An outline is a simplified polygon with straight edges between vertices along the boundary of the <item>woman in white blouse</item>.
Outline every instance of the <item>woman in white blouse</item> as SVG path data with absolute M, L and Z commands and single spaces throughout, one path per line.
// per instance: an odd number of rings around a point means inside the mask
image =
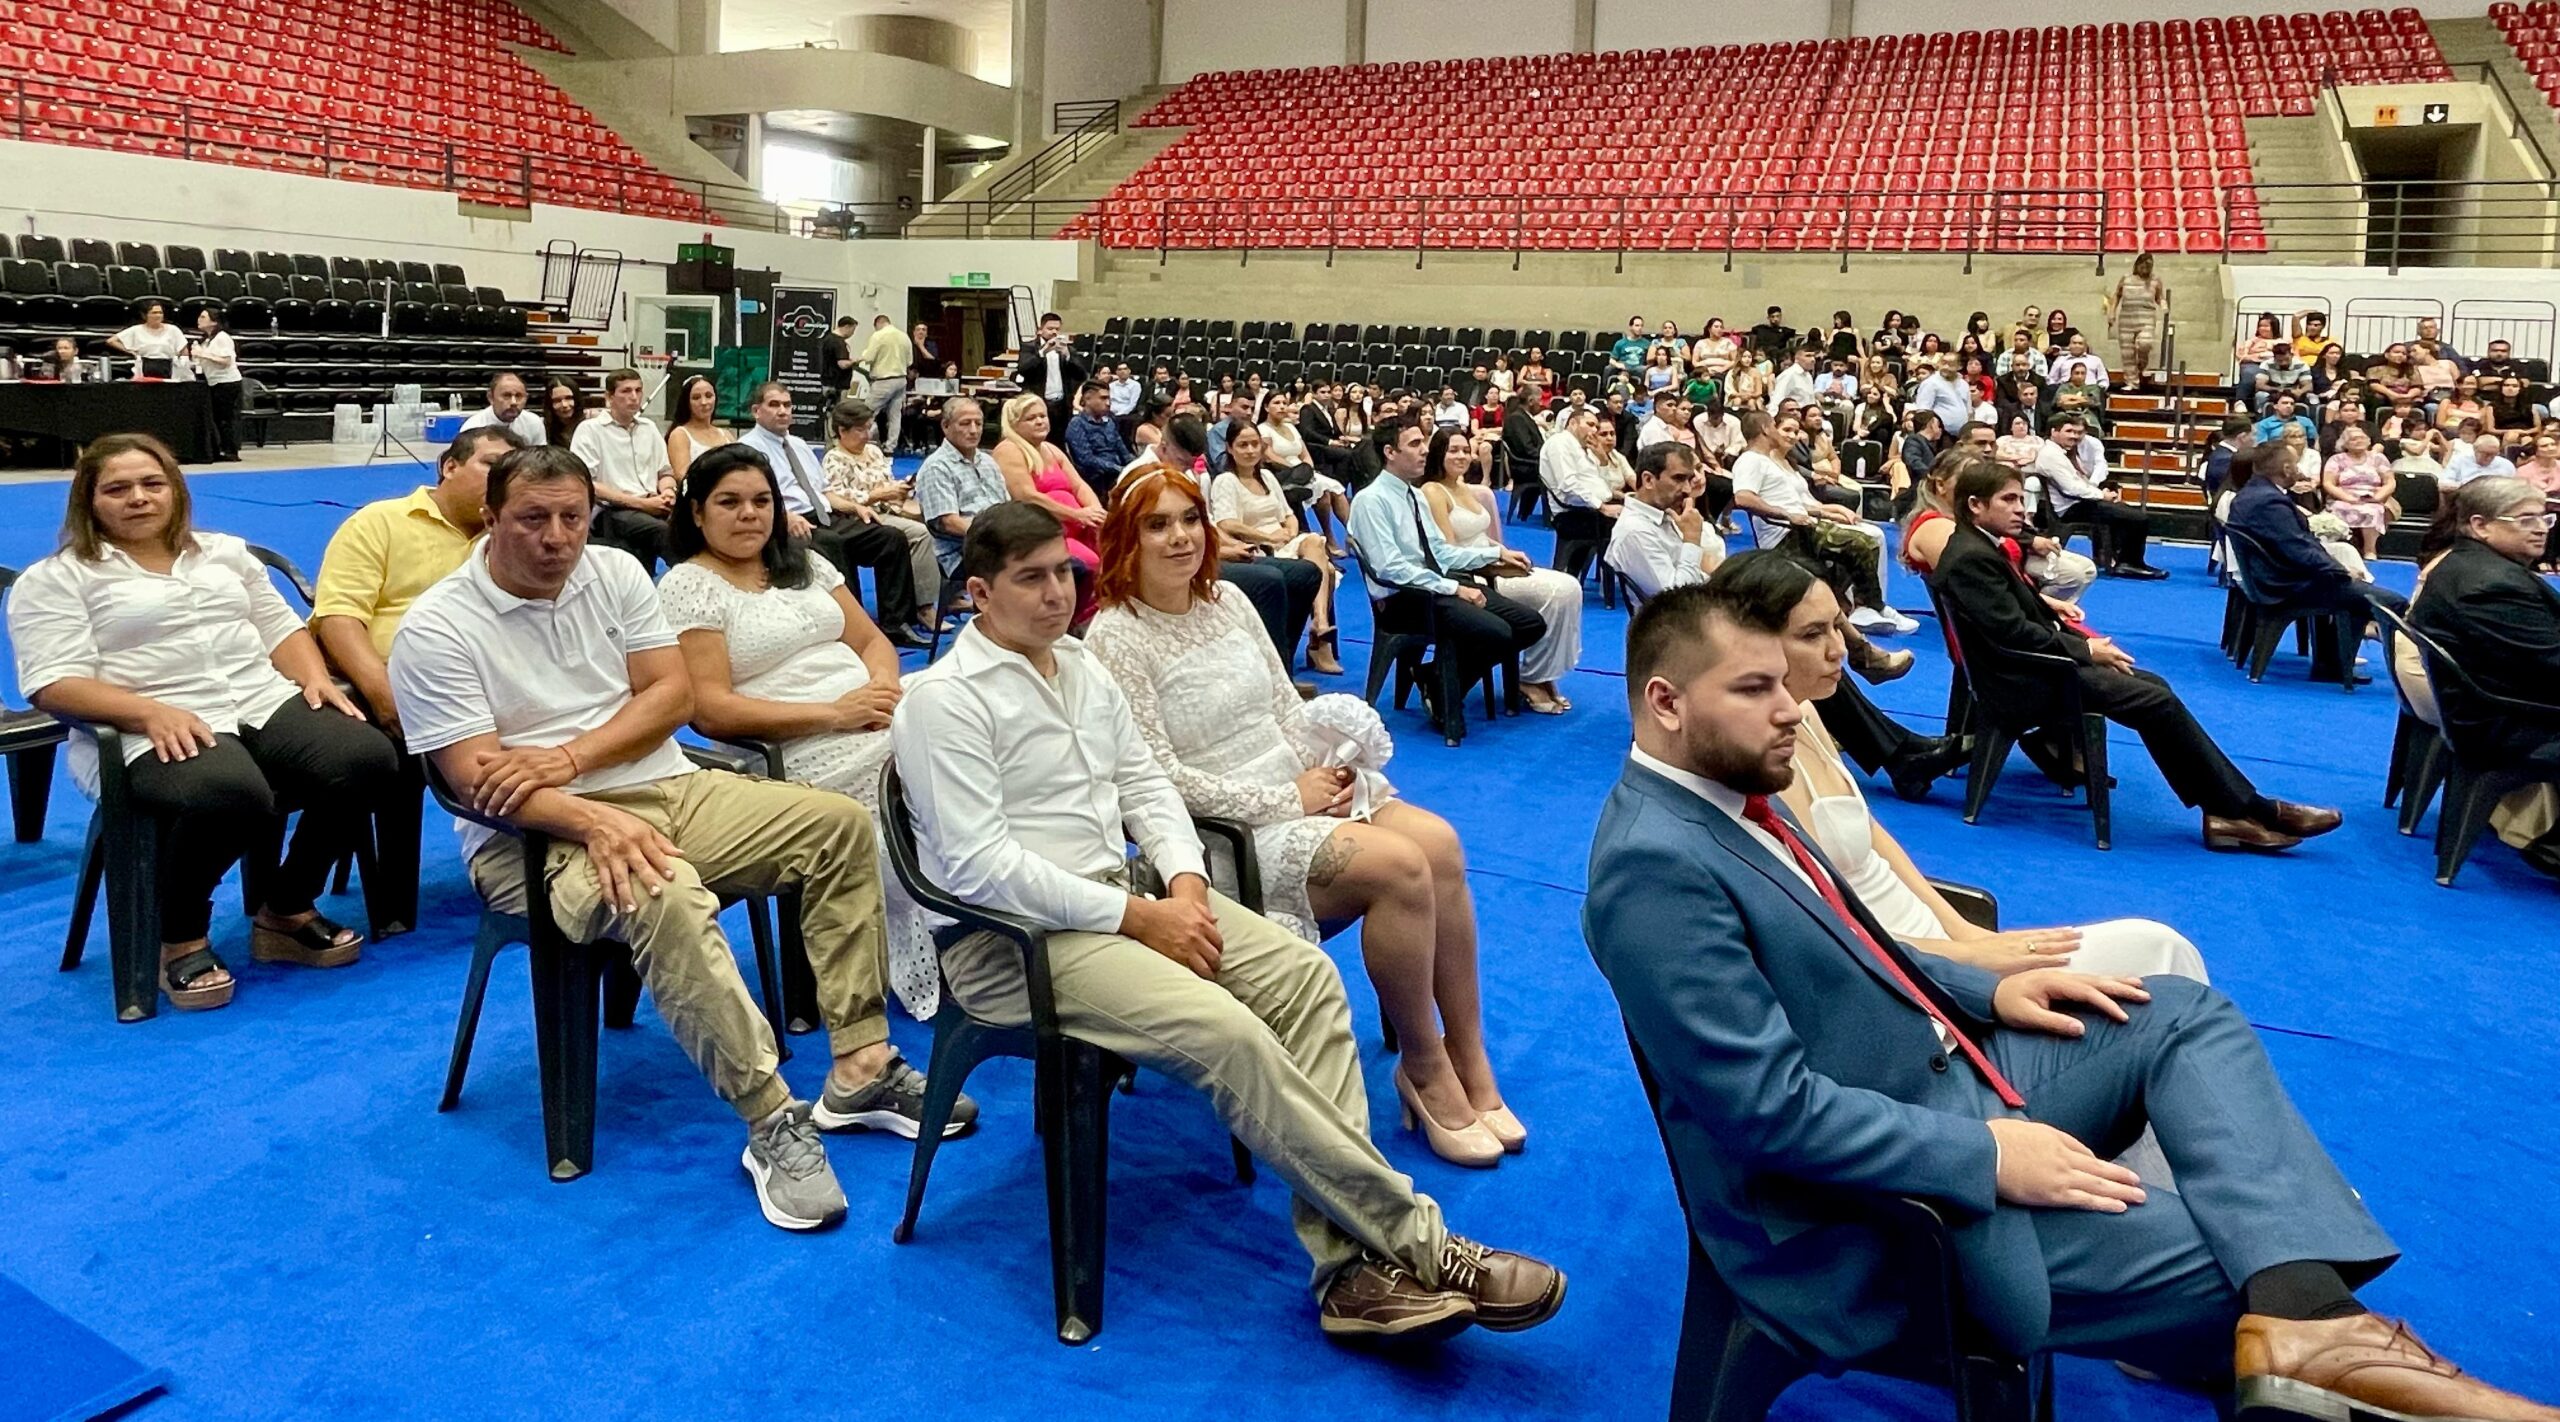
M 1245 424 L 1228 437 L 1229 469 L 1214 476 L 1209 492 L 1210 516 L 1221 535 L 1271 557 L 1299 559 L 1316 565 L 1322 577 L 1307 643 L 1307 666 L 1324 675 L 1341 675 L 1335 609 L 1339 573 L 1322 534 L 1304 531 L 1292 514 L 1280 482 L 1268 472 L 1265 429 Z
M 710 378 L 695 374 L 685 381 L 678 401 L 685 418 L 669 432 L 667 439 L 671 473 L 681 482 L 691 461 L 696 455 L 732 442 L 736 436 L 717 423 L 718 388 Z
M 900 532 L 907 538 L 913 579 L 920 596 L 929 602 L 941 579 L 933 539 L 925 524 L 910 481 L 896 478 L 889 456 L 873 441 L 875 408 L 865 399 L 854 397 L 840 401 L 829 414 L 835 435 L 821 465 L 831 506 L 843 512 L 858 504 L 869 509 L 879 522 Z M 937 615 L 929 609 L 920 621 L 930 629 Z
M 212 892 L 230 865 L 282 809 L 302 810 L 281 865 L 266 876 L 250 934 L 256 960 L 334 968 L 356 960 L 364 937 L 317 914 L 315 903 L 330 869 L 367 830 L 364 816 L 397 771 L 394 750 L 332 682 L 316 640 L 268 581 L 265 569 L 236 536 L 192 530 L 187 485 L 171 452 L 150 436 L 117 434 L 90 442 L 74 470 L 61 550 L 31 565 L 13 588 L 7 615 L 21 685 L 38 708 L 76 726 L 115 728 L 135 801 L 168 820 L 158 849 L 161 985 L 180 1009 L 210 1009 L 230 1002 L 235 982 L 208 944 Z M 93 734 L 73 736 L 70 769 L 85 793 L 98 793 L 98 744 Z
M 1313 941 L 1325 924 L 1360 919 L 1363 959 L 1402 1051 L 1394 1076 L 1408 1129 L 1419 1126 L 1434 1152 L 1455 1163 L 1488 1167 L 1525 1144 L 1526 1131 L 1505 1107 L 1483 1040 L 1474 907 L 1458 838 L 1444 819 L 1398 800 L 1376 768 L 1393 749 L 1372 716 L 1357 735 L 1331 729 L 1310 715 L 1251 608 L 1214 578 L 1218 537 L 1197 486 L 1186 474 L 1154 464 L 1123 480 L 1104 528 L 1098 612 L 1084 639 L 1122 685 L 1138 728 L 1194 814 L 1234 818 L 1254 827 L 1267 915 Z
M 143 308 L 141 322 L 123 329 L 107 340 L 109 349 L 137 358 L 135 377 L 171 378 L 176 372 L 176 362 L 186 354 L 187 332 L 167 321 L 162 303 L 150 300 Z
M 777 747 L 791 781 L 846 793 L 877 817 L 881 767 L 890 755 L 888 725 L 901 695 L 897 651 L 847 590 L 837 567 L 790 539 L 780 516 L 780 485 L 763 454 L 735 442 L 699 455 L 689 470 L 668 523 L 669 568 L 658 586 L 662 607 L 678 638 L 694 693 L 693 728 L 714 739 L 759 739 Z M 939 969 L 919 911 L 884 871 L 890 983 L 913 1016 L 929 1020 L 938 1006 Z
M 1327 550 L 1335 557 L 1343 556 L 1336 531 L 1349 525 L 1350 507 L 1345 485 L 1314 467 L 1299 432 L 1296 400 L 1277 393 L 1270 398 L 1260 429 L 1266 465 L 1279 473 L 1285 482 L 1310 488 L 1310 500 L 1320 527 L 1327 530 Z
M 1560 678 L 1577 664 L 1580 649 L 1583 593 L 1579 580 L 1561 570 L 1535 567 L 1524 577 L 1502 579 L 1498 591 L 1533 608 L 1546 620 L 1547 634 L 1521 654 L 1520 687 L 1532 711 L 1560 715 L 1573 705 L 1559 690 Z M 1444 539 L 1461 547 L 1500 547 L 1499 524 L 1490 490 L 1467 479 L 1476 462 L 1473 447 L 1463 432 L 1442 430 L 1433 434 L 1427 455 L 1425 479 L 1419 487 Z

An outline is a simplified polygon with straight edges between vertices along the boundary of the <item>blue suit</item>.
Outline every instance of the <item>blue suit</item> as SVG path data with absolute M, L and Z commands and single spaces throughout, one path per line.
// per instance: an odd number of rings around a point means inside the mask
M 1928 1017 L 1861 947 L 1817 893 L 1731 817 L 1685 786 L 1630 761 L 1604 808 L 1591 851 L 1584 935 L 1662 1089 L 1660 1111 L 1694 1236 L 1755 1323 L 1781 1342 L 1836 1366 L 1880 1349 L 1898 1334 L 1905 1310 L 1887 1289 L 1883 1242 L 1837 1192 L 1918 1196 L 1952 1208 L 1970 1311 L 2008 1347 L 2097 1353 L 2187 1377 L 2228 1372 L 2241 1282 L 2264 1267 L 2302 1259 L 2334 1262 L 2352 1283 L 2376 1274 L 2396 1253 L 2290 1105 L 2249 1025 L 2225 997 L 2187 978 L 2149 978 L 2151 997 L 2123 1026 L 2092 1016 L 2079 1040 L 2010 1032 L 1991 1022 L 1991 974 L 1895 944 L 1853 897 L 1861 922 L 2026 1097 L 2026 1110 L 2010 1114 L 1966 1061 L 1943 1054 Z M 1990 1117 L 2019 1113 L 2067 1131 L 2104 1157 L 2120 1153 L 2152 1125 L 2177 1177 L 2176 1194 L 2148 1181 L 2149 1201 L 2121 1215 L 2011 1207 L 1997 1201 Z

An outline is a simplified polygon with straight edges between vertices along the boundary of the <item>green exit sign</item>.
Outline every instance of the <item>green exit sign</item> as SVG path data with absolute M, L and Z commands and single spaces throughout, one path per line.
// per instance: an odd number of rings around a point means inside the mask
M 992 286 L 991 274 L 983 271 L 962 273 L 951 273 L 948 278 L 948 285 L 955 287 L 988 288 Z

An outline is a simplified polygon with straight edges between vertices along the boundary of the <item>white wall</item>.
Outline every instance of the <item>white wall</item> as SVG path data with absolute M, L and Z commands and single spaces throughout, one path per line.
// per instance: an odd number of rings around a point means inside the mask
M 1763 4 L 1663 5 L 1647 0 L 1596 0 L 1594 49 L 1603 52 L 1657 48 L 1698 47 L 1819 39 L 1826 34 L 1828 6 L 1809 0 Z
M 668 50 L 679 50 L 677 0 L 602 0 L 605 5 Z
M 988 271 L 997 287 L 1028 284 L 1043 309 L 1054 303 L 1053 284 L 1079 275 L 1080 250 L 1074 243 L 1015 240 L 825 241 L 540 205 L 525 222 L 464 218 L 451 194 L 343 182 L 142 155 L 0 141 L 0 166 L 13 180 L 0 194 L 0 230 L 169 243 L 458 263 L 476 285 L 497 285 L 513 300 L 540 296 L 540 250 L 552 239 L 619 251 L 632 263 L 667 264 L 680 243 L 709 239 L 734 248 L 738 266 L 779 271 L 785 283 L 842 287 L 848 310 L 861 303 L 860 285 L 878 284 L 882 308 L 902 313 L 906 285 L 942 287 L 954 272 Z M 625 265 L 623 290 L 662 293 L 664 276 L 658 265 Z
M 1149 69 L 1150 0 L 1046 0 L 1045 86 L 1049 103 L 1124 98 L 1156 81 Z
M 1232 3 L 1228 0 L 1164 0 L 1162 83 L 1175 84 L 1207 71 L 1335 65 L 1346 63 L 1347 11 L 1341 0 L 1309 0 L 1302 4 L 1258 5 Z M 1142 30 L 1134 43 L 1144 49 Z
M 1475 0 L 1463 5 L 1451 5 L 1439 0 L 1367 0 L 1366 61 L 1371 63 L 1570 52 L 1575 45 L 1574 0 Z

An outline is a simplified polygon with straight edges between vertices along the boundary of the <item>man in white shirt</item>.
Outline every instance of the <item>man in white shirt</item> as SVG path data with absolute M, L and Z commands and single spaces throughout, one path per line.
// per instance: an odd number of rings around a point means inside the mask
M 1722 562 L 1726 552 L 1721 538 L 1710 533 L 1696 504 L 1702 485 L 1696 454 L 1685 446 L 1665 443 L 1644 448 L 1635 466 L 1635 479 L 1621 517 L 1611 532 L 1607 559 L 1641 600 L 1650 601 L 1666 588 L 1701 582 Z
M 592 542 L 626 551 L 652 571 L 664 555 L 666 521 L 678 493 L 663 434 L 639 411 L 644 399 L 642 378 L 636 369 L 622 368 L 605 376 L 607 402 L 605 416 L 582 421 L 573 433 L 569 449 L 586 463 L 594 478 L 598 504 L 590 536 Z
M 1937 415 L 1943 429 L 1953 431 L 1971 420 L 1974 406 L 1972 391 L 1960 375 L 1954 356 L 1940 357 L 1934 369 L 1912 389 L 1909 408 L 1929 410 Z
M 1634 443 L 1638 457 L 1656 445 L 1677 442 L 1674 424 L 1666 416 L 1676 419 L 1681 408 L 1677 396 L 1666 395 L 1657 398 L 1650 411 L 1638 425 Z
M 489 381 L 488 405 L 465 420 L 462 429 L 496 426 L 510 429 L 527 447 L 547 444 L 546 429 L 540 416 L 527 408 L 527 388 L 522 378 L 512 372 L 501 372 Z
M 2494 434 L 2481 434 L 2469 443 L 2456 445 L 2446 464 L 2443 482 L 2448 486 L 2457 487 L 2474 479 L 2497 476 L 2514 477 L 2518 474 L 2515 465 L 2503 455 L 2500 437 Z
M 1753 516 L 1758 547 L 1782 549 L 1817 570 L 1851 608 L 1849 622 L 1861 631 L 1903 634 L 1917 629 L 1916 621 L 1891 608 L 1886 596 L 1887 571 L 1883 530 L 1864 522 L 1852 508 L 1817 500 L 1806 477 L 1788 464 L 1788 452 L 1802 437 L 1797 417 L 1749 412 L 1741 420 L 1748 446 L 1732 467 L 1735 504 Z
M 838 567 L 852 588 L 860 569 L 869 569 L 873 577 L 875 615 L 885 637 L 900 648 L 919 649 L 931 646 L 929 634 L 917 625 L 920 606 L 905 535 L 879 520 L 877 513 L 861 500 L 831 500 L 818 459 L 793 432 L 793 400 L 787 386 L 769 381 L 756 389 L 751 407 L 755 423 L 738 441 L 762 454 L 776 476 L 790 532 Z
M 768 1221 L 791 1230 L 817 1229 L 842 1220 L 846 1206 L 815 1130 L 876 1128 L 914 1136 L 925 1084 L 887 1042 L 885 938 L 874 829 L 866 812 L 848 796 L 695 768 L 671 738 L 693 706 L 685 664 L 647 574 L 626 554 L 586 543 L 594 489 L 586 466 L 567 451 L 535 447 L 502 456 L 489 474 L 487 536 L 453 573 L 421 595 L 402 620 L 390 656 L 391 688 L 408 743 L 480 817 L 550 837 L 546 874 L 552 918 L 571 940 L 626 943 L 671 1034 L 751 1129 L 743 1160 Z M 776 1046 L 718 925 L 722 896 L 799 889 L 806 940 L 834 1061 L 819 1103 L 801 1103 L 778 1074 Z M 500 912 L 527 912 L 524 852 L 512 837 L 475 819 L 462 828 L 468 874 L 485 900 Z
M 1592 451 L 1599 419 L 1587 406 L 1567 414 L 1541 446 L 1538 475 L 1557 509 L 1578 508 L 1598 510 L 1605 516 L 1615 517 L 1617 496 Z
M 1123 419 L 1135 413 L 1143 394 L 1143 384 L 1131 374 L 1130 368 L 1124 361 L 1115 365 L 1109 385 L 1109 401 L 1107 413 L 1114 419 Z
M 2102 442 L 2088 432 L 2085 417 L 2065 412 L 2055 415 L 2048 429 L 2048 439 L 2027 471 L 2038 476 L 2060 526 L 2089 530 L 2094 549 L 2106 555 L 2101 561 L 2102 574 L 2141 580 L 2161 580 L 2168 575 L 2145 562 L 2148 514 L 2121 503 L 2121 491 L 2111 483 Z
M 1313 1260 L 1320 1328 L 1329 1336 L 1412 1341 L 1445 1338 L 1473 1324 L 1507 1332 L 1541 1324 L 1561 1306 L 1565 1280 L 1553 1267 L 1451 1235 L 1436 1206 L 1381 1156 L 1367 1135 L 1367 1100 L 1339 974 L 1321 950 L 1213 891 L 1185 803 L 1138 732 L 1124 695 L 1101 663 L 1066 633 L 1078 598 L 1074 567 L 1058 516 L 1041 506 L 1013 501 L 983 513 L 967 531 L 960 564 L 977 614 L 941 661 L 910 679 L 891 732 L 924 877 L 959 899 L 1047 927 L 1047 978 L 1061 1032 L 1204 1090 L 1235 1137 L 1292 1186 L 1295 1230 Z M 941 962 L 953 999 L 973 1017 L 1013 1026 L 1032 1015 L 1021 949 L 983 932 L 949 944 Z M 1147 862 L 1133 872 L 1125 847 L 1134 838 Z
M 1772 406 L 1792 399 L 1801 405 L 1815 404 L 1817 396 L 1817 366 L 1822 353 L 1817 346 L 1807 345 L 1798 348 L 1774 382 L 1769 399 Z
M 2068 384 L 2104 388 L 2109 382 L 2109 371 L 2103 359 L 2090 352 L 2085 336 L 2075 333 L 2068 341 L 2065 354 L 2052 360 L 2049 367 L 2050 383 L 2057 386 Z

